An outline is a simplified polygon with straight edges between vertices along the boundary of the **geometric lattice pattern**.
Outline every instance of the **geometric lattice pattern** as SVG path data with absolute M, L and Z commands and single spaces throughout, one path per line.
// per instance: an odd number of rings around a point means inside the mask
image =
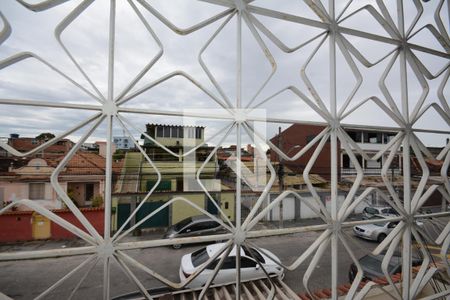
M 346 219 L 361 201 L 377 189 L 370 187 L 357 197 L 364 174 L 356 153 L 368 160 L 376 160 L 384 155 L 388 157 L 380 175 L 388 192 L 378 191 L 399 213 L 399 224 L 376 249 L 375 254 L 387 249 L 382 271 L 393 288 L 393 298 L 414 299 L 423 286 L 433 277 L 437 268 L 429 268 L 430 255 L 423 248 L 424 262 L 414 278 L 411 269 L 411 250 L 412 238 L 424 247 L 424 241 L 414 220 L 421 217 L 420 208 L 433 192 L 439 191 L 450 204 L 450 182 L 447 175 L 450 162 L 450 143 L 434 158 L 416 133 L 449 133 L 435 128 L 418 129 L 416 125 L 428 111 L 434 110 L 446 125 L 450 125 L 450 108 L 445 90 L 450 73 L 449 65 L 450 49 L 449 27 L 444 15 L 449 8 L 448 1 L 440 0 L 432 19 L 423 20 L 424 4 L 420 0 L 406 1 L 398 0 L 393 5 L 397 11 L 389 10 L 383 0 L 369 1 L 367 5 L 351 1 L 327 1 L 303 0 L 309 10 L 305 16 L 262 7 L 263 1 L 239 0 L 202 0 L 203 4 L 220 8 L 219 12 L 187 27 L 179 27 L 161 12 L 148 0 L 140 0 L 127 2 L 160 49 L 119 93 L 115 89 L 115 58 L 116 0 L 104 5 L 109 9 L 109 37 L 106 92 L 101 91 L 88 75 L 79 61 L 61 37 L 94 1 L 84 0 L 64 17 L 56 27 L 54 33 L 59 46 L 90 86 L 86 88 L 66 73 L 33 52 L 19 52 L 0 61 L 0 69 L 5 70 L 24 60 L 32 60 L 47 67 L 58 76 L 82 91 L 90 104 L 75 104 L 0 97 L 2 107 L 10 105 L 95 111 L 94 115 L 28 153 L 21 153 L 2 142 L 0 146 L 13 155 L 21 157 L 36 153 L 81 129 L 85 132 L 51 176 L 51 184 L 58 195 L 86 229 L 82 230 L 53 213 L 29 200 L 21 200 L 4 208 L 0 214 L 19 203 L 28 206 L 89 243 L 87 247 L 39 252 L 0 254 L 0 260 L 23 259 L 81 254 L 89 255 L 85 261 L 43 292 L 39 297 L 44 297 L 86 265 L 95 261 L 103 264 L 103 299 L 110 298 L 110 264 L 116 261 L 145 297 L 151 298 L 143 285 L 129 267 L 137 268 L 173 288 L 181 288 L 190 282 L 203 268 L 182 282 L 174 282 L 127 255 L 124 250 L 155 247 L 177 243 L 181 240 L 158 240 L 129 243 L 122 239 L 140 224 L 125 229 L 131 218 L 114 234 L 110 233 L 111 213 L 112 136 L 114 123 L 130 135 L 136 129 L 126 114 L 163 115 L 199 118 L 212 118 L 208 114 L 188 113 L 182 109 L 168 111 L 135 107 L 130 100 L 175 78 L 183 78 L 223 109 L 216 119 L 228 122 L 220 142 L 233 134 L 238 149 L 242 146 L 242 134 L 258 139 L 264 135 L 252 126 L 252 110 L 265 108 L 266 103 L 281 93 L 289 92 L 319 116 L 317 122 L 327 127 L 295 155 L 290 156 L 268 140 L 252 142 L 256 145 L 266 144 L 286 161 L 295 161 L 311 149 L 315 150 L 303 174 L 305 182 L 316 203 L 310 203 L 293 191 L 284 191 L 268 207 L 262 205 L 276 177 L 276 169 L 269 163 L 270 179 L 247 217 L 241 220 L 241 179 L 237 175 L 236 192 L 236 224 L 221 220 L 182 197 L 173 198 L 160 209 L 182 200 L 220 222 L 229 232 L 223 236 L 228 241 L 216 257 L 232 247 L 249 245 L 248 237 L 265 235 L 265 231 L 251 230 L 272 209 L 287 197 L 296 197 L 311 207 L 324 222 L 323 232 L 317 240 L 291 264 L 281 266 L 287 270 L 307 267 L 302 283 L 308 291 L 310 275 L 326 251 L 331 250 L 332 298 L 337 300 L 338 246 L 341 242 L 358 267 L 358 273 L 347 295 L 347 299 L 362 299 L 369 290 L 371 283 L 360 289 L 362 270 L 342 230 L 354 225 Z M 105 233 L 101 236 L 82 214 L 62 188 L 58 180 L 59 174 L 81 146 L 101 124 L 106 124 L 107 153 L 105 199 Z M 213 90 L 177 66 L 171 72 L 135 88 L 149 70 L 157 66 L 158 61 L 164 59 L 166 45 L 161 42 L 157 32 L 147 23 L 145 15 L 150 15 L 177 35 L 189 36 L 213 24 L 217 27 L 195 55 Z M 391 129 L 397 132 L 396 136 L 371 158 L 346 133 L 344 119 L 357 113 L 360 108 L 369 103 L 384 112 L 395 124 Z M 225 55 L 236 50 L 237 59 L 236 86 L 233 97 L 226 93 L 204 58 L 204 54 L 220 33 L 233 23 L 236 28 L 235 34 L 236 48 L 223 50 Z M 243 30 L 250 32 L 254 47 L 251 51 L 265 54 L 261 64 L 270 64 L 271 71 L 254 93 L 251 101 L 243 100 L 242 64 Z M 285 54 L 294 54 L 301 49 L 309 48 L 309 56 L 303 65 L 294 65 L 302 85 L 288 83 L 272 96 L 262 101 L 258 96 L 279 72 L 278 63 L 270 51 L 274 47 Z M 310 180 L 309 172 L 328 140 L 331 148 L 331 210 L 326 210 Z M 357 176 L 342 205 L 338 208 L 338 160 L 340 144 L 357 170 Z M 299 34 L 299 42 L 292 47 L 262 22 L 265 17 L 282 27 L 287 23 L 297 25 L 301 28 L 317 30 L 317 34 L 305 40 Z M 387 265 L 397 245 L 402 245 L 404 271 L 400 290 L 387 272 Z M 399 150 L 403 161 L 403 192 L 400 196 L 394 188 L 389 175 L 390 165 Z M 55 8 L 67 1 L 56 0 L 35 1 L 17 0 L 24 8 L 38 14 Z M 354 86 L 344 100 L 337 91 L 342 79 L 338 64 L 343 64 L 352 71 Z M 441 173 L 442 184 L 430 185 L 426 158 L 443 161 Z M 313 81 L 310 74 L 319 68 L 328 75 L 324 78 L 329 81 L 328 91 L 324 92 Z M 421 180 L 414 188 L 411 183 L 411 156 L 416 156 L 422 170 Z M 436 242 L 443 248 L 441 254 L 445 257 L 450 245 L 450 224 L 446 225 Z M 355 96 L 363 84 L 371 84 L 380 90 L 382 95 L 359 98 Z M 374 42 L 383 45 L 375 60 L 360 49 L 361 44 Z M 14 29 L 10 27 L 8 17 L 0 14 L 3 25 L 0 35 L 0 45 L 7 41 Z M 360 70 L 380 67 L 384 69 L 379 78 L 364 78 Z M 346 25 L 352 18 L 366 17 L 367 31 Z M 441 49 L 430 48 L 414 38 L 425 32 Z M 387 79 L 390 75 L 399 77 L 399 95 L 392 95 Z M 322 51 L 327 53 L 329 62 L 325 67 L 314 65 L 315 58 Z M 423 54 L 445 62 L 437 68 L 430 68 Z M 416 13 L 410 22 L 406 22 L 405 5 L 411 5 Z M 268 111 L 266 122 L 289 123 L 293 120 L 274 118 Z M 136 140 L 136 146 L 159 175 L 158 169 Z M 429 82 L 441 81 L 436 94 L 430 95 Z M 412 93 L 409 84 L 412 80 L 419 83 L 419 93 Z M 372 26 L 381 28 L 386 34 L 380 35 L 369 32 Z M 133 213 L 139 210 L 152 193 L 153 188 Z M 302 232 L 303 228 L 292 228 L 291 233 Z M 240 285 L 236 285 L 237 299 L 241 294 Z M 372 130 L 384 130 L 383 126 L 371 126 Z M 207 235 L 196 240 L 213 241 Z M 159 211 L 155 211 L 140 222 L 153 217 Z M 212 282 L 212 277 L 205 286 L 202 295 Z M 241 173 L 241 164 L 237 163 L 237 173 Z M 75 295 L 81 282 L 73 288 Z M 188 237 L 182 243 L 192 242 Z M 308 121 L 296 120 L 307 125 Z M 235 279 L 240 280 L 239 271 Z M 238 151 L 237 160 L 242 156 Z

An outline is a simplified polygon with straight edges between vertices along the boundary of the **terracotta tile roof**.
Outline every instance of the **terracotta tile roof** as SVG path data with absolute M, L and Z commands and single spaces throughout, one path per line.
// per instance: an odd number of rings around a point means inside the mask
M 78 151 L 67 164 L 65 168 L 61 173 L 61 175 L 105 175 L 106 162 L 105 158 L 95 153 Z M 117 162 L 113 161 L 112 169 L 113 173 L 120 173 L 122 166 L 122 161 Z M 60 163 L 64 156 L 60 156 L 59 158 L 47 160 L 50 166 L 55 167 Z
M 34 138 L 23 137 L 25 138 L 15 138 L 8 141 L 9 145 L 15 149 L 21 152 L 26 152 L 32 150 L 37 147 L 45 141 L 39 141 Z M 73 143 L 70 140 L 64 139 L 59 143 L 52 145 L 43 150 L 47 153 L 66 153 L 71 147 Z

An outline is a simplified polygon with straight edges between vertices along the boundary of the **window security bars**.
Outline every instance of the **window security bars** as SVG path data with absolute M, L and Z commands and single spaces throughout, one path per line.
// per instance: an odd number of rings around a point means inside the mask
M 31 52 L 19 52 L 0 61 L 0 69 L 4 70 L 24 60 L 34 60 L 46 66 L 84 92 L 93 104 L 75 104 L 0 97 L 0 105 L 89 110 L 97 113 L 25 154 L 1 141 L 0 146 L 13 156 L 24 157 L 35 154 L 83 128 L 87 130 L 56 168 L 51 176 L 51 184 L 58 196 L 84 226 L 86 232 L 32 201 L 24 199 L 10 204 L 0 210 L 0 214 L 19 204 L 25 205 L 84 240 L 90 246 L 33 252 L 0 253 L 0 261 L 58 257 L 85 254 L 87 259 L 39 295 L 39 299 L 46 296 L 84 267 L 93 262 L 103 264 L 103 298 L 110 299 L 110 268 L 112 261 L 117 263 L 146 298 L 152 297 L 130 268 L 136 268 L 173 288 L 182 288 L 193 280 L 206 266 L 199 269 L 181 283 L 170 280 L 126 254 L 124 250 L 150 248 L 180 243 L 213 242 L 218 236 L 125 242 L 123 238 L 165 208 L 177 202 L 183 202 L 215 220 L 229 231 L 220 237 L 227 241 L 210 261 L 231 250 L 234 245 L 238 247 L 251 245 L 250 238 L 303 232 L 311 230 L 323 230 L 322 234 L 291 265 L 279 264 L 287 271 L 297 269 L 311 259 L 302 282 L 308 291 L 309 281 L 314 268 L 327 250 L 331 249 L 331 283 L 332 299 L 338 299 L 338 244 L 342 243 L 359 270 L 346 298 L 351 299 L 363 299 L 375 283 L 371 282 L 360 289 L 363 271 L 342 230 L 357 224 L 347 219 L 357 205 L 378 188 L 370 187 L 357 195 L 365 175 L 356 154 L 368 161 L 376 161 L 383 156 L 387 156 L 380 173 L 387 192 L 377 191 L 401 215 L 392 219 L 400 222 L 373 252 L 377 253 L 388 250 L 383 262 L 383 271 L 392 289 L 391 294 L 394 298 L 415 299 L 421 290 L 438 270 L 429 266 L 430 260 L 415 220 L 425 217 L 419 211 L 433 192 L 439 191 L 450 204 L 450 182 L 447 174 L 450 162 L 450 142 L 434 157 L 416 134 L 421 133 L 449 134 L 450 130 L 426 129 L 416 128 L 416 124 L 428 110 L 435 110 L 446 124 L 450 124 L 450 108 L 445 93 L 449 75 L 450 42 L 448 28 L 443 15 L 449 5 L 449 1 L 439 0 L 433 20 L 427 20 L 421 28 L 416 26 L 422 20 L 423 4 L 420 0 L 412 0 L 417 14 L 409 25 L 405 21 L 404 6 L 411 1 L 396 0 L 397 16 L 381 1 L 374 1 L 351 12 L 347 10 L 357 1 L 346 1 L 344 8 L 339 1 L 303 1 L 315 15 L 316 19 L 265 8 L 258 1 L 240 0 L 201 0 L 212 6 L 221 7 L 222 11 L 186 28 L 179 28 L 161 13 L 148 0 L 127 1 L 129 5 L 144 25 L 160 49 L 121 92 L 114 94 L 115 62 L 116 0 L 110 0 L 108 71 L 107 94 L 102 93 L 89 77 L 61 38 L 62 34 L 95 1 L 84 0 L 65 16 L 55 29 L 55 37 L 60 47 L 90 85 L 89 90 L 48 61 Z M 265 151 L 260 145 L 264 143 L 284 161 L 296 161 L 311 149 L 315 149 L 303 173 L 304 181 L 313 199 L 313 203 L 294 191 L 284 190 L 268 205 L 264 207 L 264 201 L 276 179 L 276 170 L 272 164 L 268 164 L 270 178 L 248 215 L 243 219 L 241 208 L 241 163 L 236 164 L 236 223 L 231 223 L 196 176 L 204 192 L 217 207 L 221 219 L 181 196 L 173 198 L 135 224 L 126 228 L 132 218 L 147 201 L 161 181 L 161 173 L 139 143 L 134 139 L 135 145 L 148 163 L 157 173 L 157 181 L 144 199 L 115 233 L 111 233 L 113 123 L 119 125 L 127 136 L 133 137 L 132 130 L 137 131 L 175 157 L 183 157 L 191 153 L 175 153 L 132 124 L 126 113 L 216 119 L 228 122 L 220 141 L 198 171 L 198 175 L 216 152 L 221 143 L 232 133 L 236 136 L 236 160 L 241 162 L 242 134 L 253 136 L 255 145 Z M 106 124 L 107 140 L 104 232 L 100 235 L 71 200 L 58 181 L 60 173 L 86 140 L 102 123 Z M 212 93 L 192 76 L 179 69 L 133 91 L 136 85 L 164 54 L 165 46 L 143 16 L 144 10 L 178 35 L 190 35 L 214 23 L 221 24 L 201 49 L 197 59 L 218 94 Z M 141 94 L 175 77 L 185 78 L 223 108 L 223 114 L 217 115 L 179 110 L 169 111 L 134 108 L 125 104 Z M 236 25 L 235 38 L 237 61 L 235 100 L 228 97 L 204 61 L 203 53 L 225 27 L 233 21 Z M 277 63 L 266 43 L 271 43 L 285 53 L 291 53 L 314 44 L 306 63 L 301 68 L 301 78 L 312 96 L 294 86 L 288 86 L 269 99 L 255 104 L 258 95 L 277 73 Z M 306 204 L 324 221 L 324 225 L 267 230 L 254 230 L 256 224 L 288 196 L 297 198 Z M 284 124 L 321 124 L 326 127 L 294 155 L 290 156 L 253 127 L 253 121 Z M 243 28 L 249 31 L 271 66 L 270 74 L 250 101 L 245 104 L 242 98 L 242 74 Z M 250 112 L 284 91 L 289 91 L 321 117 L 321 123 L 275 118 L 268 111 L 266 120 L 254 118 Z M 331 209 L 327 210 L 310 180 L 309 173 L 328 139 L 331 147 L 330 177 Z M 319 33 L 300 45 L 293 47 L 287 45 L 259 20 L 261 16 L 317 29 Z M 349 127 L 355 130 L 392 131 L 397 133 L 383 144 L 377 153 L 370 156 L 343 130 Z M 342 121 L 367 103 L 372 103 L 380 109 L 395 123 L 393 127 L 346 124 Z M 329 104 L 321 97 L 307 72 L 314 67 L 313 58 L 323 48 L 329 53 L 329 63 L 326 68 L 329 73 Z M 371 68 L 386 62 L 386 68 L 377 84 L 384 98 L 372 96 L 360 102 L 353 98 L 365 79 L 361 74 L 360 68 Z M 338 206 L 338 167 L 339 143 L 356 169 L 356 178 L 342 204 Z M 340 80 L 338 72 L 338 52 L 342 54 L 344 63 L 350 68 L 356 83 L 349 97 L 340 104 L 337 91 Z M 356 37 L 393 46 L 392 50 L 384 53 L 378 61 L 370 61 L 348 37 Z M 363 13 L 370 16 L 375 24 L 387 31 L 387 37 L 344 26 L 345 20 Z M 387 264 L 400 244 L 403 250 L 403 268 L 401 286 L 395 285 L 387 270 Z M 400 196 L 395 189 L 390 177 L 390 166 L 397 152 L 401 153 L 403 172 L 403 190 Z M 32 3 L 25 0 L 17 0 L 26 9 L 39 13 L 54 9 L 67 1 L 49 0 Z M 401 99 L 393 99 L 386 80 L 395 63 L 399 65 Z M 411 263 L 411 249 L 414 238 L 422 248 L 424 260 L 417 274 L 413 278 Z M 418 34 L 425 31 L 430 34 L 444 50 L 440 51 L 410 41 Z M 439 184 L 428 184 L 430 173 L 425 159 L 442 160 Z M 445 59 L 446 63 L 433 73 L 423 62 L 417 52 Z M 413 104 L 408 86 L 408 67 L 421 87 L 420 99 Z M 442 257 L 446 257 L 450 243 L 450 222 L 435 241 L 440 246 Z M 416 188 L 412 187 L 411 156 L 415 156 L 422 170 L 422 176 Z M 425 104 L 428 94 L 428 81 L 441 80 L 436 99 L 432 104 Z M 0 44 L 5 43 L 14 29 L 9 26 L 8 16 L 0 14 L 3 24 L 0 34 Z M 200 297 L 204 296 L 215 277 L 211 277 L 203 287 Z M 242 295 L 241 285 L 237 283 L 235 294 L 238 299 Z M 426 217 L 447 217 L 449 213 L 439 212 Z M 86 274 L 74 288 L 72 296 L 77 292 Z M 235 267 L 240 270 L 239 250 Z M 240 283 L 241 273 L 236 272 L 236 281 Z M 450 269 L 447 259 L 443 259 L 449 273 Z M 207 139 L 190 152 L 207 143 Z M 222 259 L 214 271 L 218 272 Z

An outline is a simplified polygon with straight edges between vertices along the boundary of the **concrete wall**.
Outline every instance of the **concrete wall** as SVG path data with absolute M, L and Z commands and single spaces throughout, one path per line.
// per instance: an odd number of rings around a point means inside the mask
M 183 201 L 178 201 L 173 204 L 171 210 L 171 224 L 174 224 L 188 217 L 196 215 L 201 215 L 202 213 L 192 206 Z M 178 195 L 188 199 L 190 202 L 195 204 L 204 209 L 205 207 L 205 194 L 192 194 L 188 195 Z M 176 195 L 173 196 L 176 197 Z
M 25 241 L 33 240 L 32 231 L 33 222 L 32 221 L 33 211 L 13 211 L 15 212 L 10 212 L 0 215 L 0 243 L 10 242 Z M 81 209 L 81 211 L 98 232 L 103 236 L 104 220 L 104 208 L 90 208 L 88 209 Z M 76 238 L 76 236 L 53 222 L 51 222 L 51 235 L 50 239 L 71 239 Z M 55 213 L 67 221 L 77 226 L 81 229 L 86 231 L 84 228 L 69 210 L 56 210 Z

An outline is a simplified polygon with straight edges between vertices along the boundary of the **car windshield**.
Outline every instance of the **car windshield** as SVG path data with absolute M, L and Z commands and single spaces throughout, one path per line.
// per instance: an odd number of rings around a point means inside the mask
M 385 222 L 381 223 L 374 223 L 372 224 L 380 227 L 381 227 L 385 226 L 387 223 L 388 222 Z M 374 220 L 385 219 L 379 216 L 374 216 L 370 218 L 370 220 Z
M 206 248 L 203 248 L 193 252 L 191 257 L 193 266 L 196 267 L 206 262 L 209 258 L 209 256 Z
M 248 247 L 242 247 L 244 251 L 245 254 L 249 257 L 256 259 L 261 263 L 265 263 L 265 261 L 263 257 L 256 249 Z
M 382 257 L 377 258 L 369 255 L 366 256 L 360 259 L 360 263 L 365 270 L 369 270 L 374 273 L 383 274 L 383 272 L 381 268 L 382 261 Z M 393 274 L 392 273 L 397 265 L 398 264 L 393 261 L 397 260 L 394 256 L 392 261 L 391 261 L 388 266 L 388 270 L 389 274 Z
M 174 227 L 175 230 L 178 231 L 185 227 L 187 225 L 192 222 L 192 218 L 190 217 L 185 219 L 184 219 L 181 221 L 175 224 Z

